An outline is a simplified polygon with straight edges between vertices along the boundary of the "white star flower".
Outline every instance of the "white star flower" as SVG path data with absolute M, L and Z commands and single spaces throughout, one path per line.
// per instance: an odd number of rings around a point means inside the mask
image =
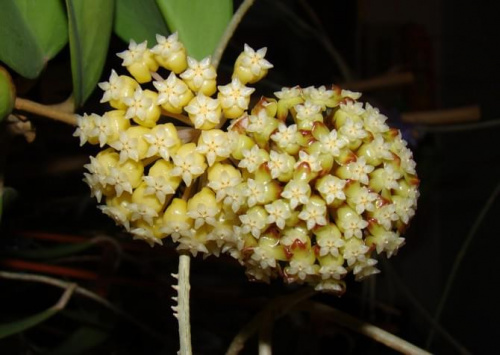
M 262 48 L 256 51 L 246 44 L 245 45 L 240 64 L 245 67 L 250 69 L 251 73 L 256 76 L 261 75 L 262 71 L 269 69 L 274 66 L 264 58 L 267 52 L 267 48 Z
M 376 274 L 380 272 L 381 271 L 374 266 L 378 263 L 378 261 L 374 259 L 368 258 L 368 259 L 361 261 L 356 262 L 353 269 L 353 273 L 356 277 L 355 278 L 356 281 L 359 281 L 371 275 Z
M 199 203 L 191 209 L 187 211 L 187 215 L 195 221 L 194 227 L 196 230 L 200 228 L 204 225 L 209 225 L 213 226 L 217 223 L 215 218 L 221 210 L 215 206 L 210 206 L 203 203 Z
M 166 37 L 158 34 L 156 34 L 157 45 L 154 46 L 151 50 L 152 53 L 159 55 L 166 58 L 180 51 L 184 48 L 182 44 L 178 39 L 178 33 L 174 31 L 170 36 Z
M 304 259 L 294 260 L 296 259 L 291 260 L 289 265 L 285 269 L 285 274 L 298 277 L 302 281 L 306 279 L 306 277 L 312 275 L 316 275 L 319 266 L 311 263 L 308 259 Z
M 291 228 L 287 228 L 283 231 L 282 236 L 280 240 L 280 244 L 284 246 L 289 247 L 291 246 L 298 241 L 299 242 L 305 246 L 308 242 L 309 238 L 307 229 L 305 228 L 289 227 Z
M 408 173 L 414 175 L 416 174 L 416 164 L 414 160 L 413 159 L 413 154 L 410 149 L 409 149 L 405 147 L 399 153 L 400 161 L 400 165 L 403 170 Z
M 124 60 L 123 61 L 122 66 L 129 66 L 134 63 L 142 61 L 143 57 L 147 50 L 147 41 L 137 44 L 134 40 L 131 39 L 128 50 L 118 53 L 117 56 Z
M 399 216 L 403 222 L 403 223 L 408 224 L 410 219 L 414 216 L 415 212 L 414 207 L 415 209 L 412 199 L 405 198 L 398 196 L 393 196 L 392 199 L 395 206 L 396 212 Z
M 392 204 L 388 204 L 383 206 L 376 209 L 375 209 L 373 217 L 377 220 L 378 224 L 382 225 L 386 230 L 390 230 L 392 227 L 392 221 L 396 221 L 400 218 L 396 212 L 396 206 Z
M 362 121 L 355 121 L 350 118 L 347 118 L 344 124 L 340 127 L 339 132 L 340 133 L 344 136 L 350 141 L 353 141 L 367 137 L 368 135 L 367 131 L 364 130 L 363 123 Z
M 114 186 L 116 193 L 118 197 L 125 191 L 131 194 L 133 193 L 133 189 L 127 174 L 123 171 L 115 167 L 111 167 L 109 176 L 107 176 L 106 181 L 107 184 Z
M 375 201 L 379 198 L 378 194 L 372 192 L 367 188 L 363 186 L 358 189 L 347 201 L 354 204 L 356 212 L 360 215 L 365 211 L 375 211 Z
M 120 139 L 110 144 L 110 146 L 120 152 L 120 163 L 124 163 L 128 158 L 135 161 L 139 161 L 138 142 L 138 138 L 132 138 L 125 132 L 120 132 Z
M 298 218 L 305 221 L 309 230 L 312 230 L 315 225 L 327 225 L 326 214 L 326 206 L 323 201 L 322 204 L 315 201 L 310 200 L 303 208 L 301 212 L 299 213 Z
M 326 176 L 318 180 L 316 184 L 316 188 L 321 195 L 325 200 L 328 205 L 332 204 L 336 200 L 345 200 L 346 198 L 344 191 L 344 188 L 347 182 L 347 181 L 331 175 L 326 175 Z
M 216 125 L 220 123 L 221 112 L 220 103 L 218 99 L 213 99 L 199 92 L 198 95 L 192 99 L 189 103 L 184 109 L 188 113 L 190 118 L 193 122 L 196 128 L 201 128 L 204 124 L 209 123 Z
M 140 87 L 135 90 L 133 97 L 127 97 L 123 99 L 124 104 L 128 106 L 125 116 L 125 118 L 129 119 L 136 118 L 141 121 L 145 121 L 147 118 L 147 112 L 150 107 L 154 104 L 151 98 L 147 97 L 144 93 Z
M 343 249 L 343 255 L 342 253 L 343 258 L 347 261 L 348 266 L 352 266 L 355 262 L 360 261 L 366 260 L 366 253 L 371 249 L 363 243 L 360 239 L 354 238 L 350 238 L 346 243 Z
M 294 107 L 296 111 L 296 115 L 297 119 L 303 120 L 307 120 L 316 118 L 320 113 L 322 109 L 320 105 L 316 105 L 309 101 L 307 101 L 303 103 L 305 104 L 299 104 L 294 106 Z
M 172 158 L 175 165 L 171 172 L 171 176 L 181 176 L 184 182 L 188 186 L 190 186 L 194 177 L 201 175 L 204 171 L 203 167 L 197 164 L 194 153 L 190 153 L 185 156 L 175 155 Z
M 246 188 L 244 191 L 244 193 L 247 198 L 247 203 L 250 208 L 257 204 L 265 201 L 266 195 L 265 197 L 266 190 L 263 182 L 260 182 L 253 179 L 248 179 L 246 183 Z
M 271 173 L 272 178 L 275 179 L 283 173 L 287 172 L 287 157 L 289 157 L 289 155 L 285 153 L 281 154 L 273 150 L 271 150 L 269 157 L 269 162 L 268 160 L 267 165 Z
M 93 122 L 93 128 L 89 136 L 98 137 L 100 147 L 103 147 L 108 141 L 109 136 L 113 134 L 112 125 L 111 127 L 111 122 L 108 116 L 100 116 L 95 114 L 91 114 Z
M 227 142 L 228 138 L 226 133 L 220 130 L 215 130 L 213 129 L 208 131 L 202 131 L 196 150 L 198 152 L 205 155 L 209 166 L 212 166 L 215 162 L 217 158 L 227 158 L 231 153 L 231 146 Z
M 278 92 L 274 92 L 274 95 L 278 98 L 282 100 L 292 99 L 299 98 L 301 95 L 301 89 L 298 85 L 294 87 L 284 87 L 279 91 Z
M 297 143 L 298 139 L 300 136 L 300 132 L 298 132 L 296 123 L 289 126 L 281 122 L 278 126 L 278 130 L 274 133 L 270 137 L 280 148 L 285 149 L 289 146 Z
M 320 256 L 324 257 L 325 256 L 330 254 L 335 257 L 337 257 L 342 254 L 339 253 L 339 249 L 343 247 L 345 244 L 344 240 L 340 237 L 334 236 L 335 235 L 330 235 L 326 237 L 318 238 L 317 245 L 319 245 L 320 249 Z
M 160 232 L 170 236 L 175 243 L 182 237 L 191 238 L 193 234 L 190 224 L 184 221 L 172 219 L 165 222 L 163 227 L 160 228 Z
M 142 240 L 146 242 L 152 247 L 156 244 L 160 245 L 164 245 L 161 239 L 155 237 L 153 232 L 150 228 L 146 228 L 142 227 L 140 228 L 136 228 L 131 230 L 130 232 L 133 236 L 134 241 L 135 240 Z
M 393 160 L 394 158 L 390 150 L 390 144 L 384 140 L 384 139 L 381 134 L 377 134 L 374 140 L 369 144 L 372 148 L 374 155 L 373 159 L 380 159 Z
M 102 82 L 97 85 L 104 91 L 102 99 L 100 101 L 101 103 L 108 102 L 112 100 L 119 100 L 122 88 L 122 82 L 115 70 L 112 70 L 111 74 L 107 82 Z
M 275 223 L 282 231 L 285 227 L 285 223 L 287 219 L 291 217 L 291 213 L 289 205 L 282 200 L 277 200 L 264 206 L 269 215 L 268 215 L 267 219 L 267 223 L 270 224 Z
M 96 207 L 102 211 L 102 213 L 106 215 L 115 221 L 116 224 L 119 225 L 124 226 L 127 231 L 130 229 L 130 222 L 127 215 L 124 211 L 125 210 L 115 206 L 101 205 Z
M 383 172 L 384 170 L 383 177 L 384 187 L 387 189 L 397 189 L 399 185 L 398 184 L 398 179 L 400 179 L 402 175 L 400 174 L 398 170 L 396 170 L 392 164 L 384 164 L 384 167 Z
M 225 193 L 226 195 L 223 201 L 224 205 L 229 206 L 235 214 L 245 202 L 246 190 L 246 184 L 241 183 L 235 186 L 231 186 L 225 189 Z
M 173 135 L 171 131 L 167 127 L 163 126 L 156 126 L 154 131 L 149 134 L 144 134 L 144 140 L 149 143 L 149 147 L 145 157 L 151 157 L 157 155 L 168 161 L 170 157 L 170 152 L 171 148 L 177 145 L 179 141 L 177 135 Z
M 344 103 L 340 103 L 340 109 L 346 113 L 348 115 L 360 116 L 361 115 L 366 111 L 363 107 L 363 103 L 359 102 L 351 101 L 350 100 Z
M 319 273 L 321 274 L 321 278 L 324 280 L 332 278 L 336 280 L 340 280 L 347 274 L 347 270 L 343 267 L 340 265 L 331 264 L 333 265 L 325 265 L 320 268 Z
M 77 122 L 77 128 L 72 136 L 79 137 L 80 141 L 80 146 L 82 146 L 90 139 L 94 138 L 93 132 L 94 128 L 94 120 L 92 115 L 85 114 L 82 116 L 76 114 Z
M 149 225 L 153 225 L 153 218 L 158 217 L 158 213 L 152 208 L 145 204 L 138 203 L 132 203 L 128 205 L 132 213 L 131 216 L 131 221 L 143 220 L 149 224 Z
M 178 240 L 179 244 L 177 248 L 177 250 L 183 251 L 184 250 L 188 251 L 194 256 L 192 257 L 196 257 L 199 252 L 203 253 L 207 253 L 209 252 L 204 243 L 195 238 L 194 234 L 192 237 L 182 237 Z
M 238 78 L 233 78 L 230 84 L 223 86 L 218 86 L 219 94 L 219 98 L 223 109 L 229 109 L 234 107 L 239 108 L 243 110 L 247 110 L 250 99 L 250 95 L 256 90 L 253 88 L 249 88 L 242 84 Z
M 275 259 L 271 248 L 267 248 L 258 246 L 254 248 L 253 249 L 253 253 L 251 257 L 251 259 L 257 262 L 261 268 L 265 269 L 268 268 L 275 268 L 276 266 L 276 259 Z
M 161 176 L 144 176 L 143 179 L 147 186 L 144 192 L 144 195 L 155 195 L 156 197 L 162 204 L 165 203 L 166 197 L 167 195 L 171 195 L 175 193 L 175 191 L 171 185 L 165 177 Z
M 188 64 L 188 68 L 179 76 L 183 79 L 190 81 L 193 85 L 193 89 L 197 91 L 201 89 L 205 81 L 215 79 L 217 75 L 215 69 L 211 63 L 211 58 L 207 57 L 198 62 L 195 58 L 187 57 Z
M 239 218 L 241 222 L 241 233 L 245 234 L 247 233 L 251 233 L 253 237 L 258 239 L 260 236 L 262 231 L 266 228 L 267 224 L 266 222 L 267 218 L 267 213 L 264 208 L 258 206 L 252 208 L 248 210 L 246 214 L 240 215 Z
M 361 240 L 363 236 L 361 231 L 368 226 L 368 222 L 364 220 L 356 213 L 349 214 L 339 222 L 339 227 L 343 230 L 345 239 L 349 239 L 353 237 L 353 236 Z
M 337 158 L 340 154 L 340 150 L 347 145 L 348 141 L 343 137 L 338 137 L 337 131 L 333 129 L 329 134 L 325 135 L 320 138 L 321 148 L 321 153 L 333 155 L 332 156 Z
M 354 92 L 349 90 L 343 89 L 341 91 L 341 96 L 344 98 L 350 98 L 354 100 L 357 100 L 363 95 L 359 92 Z
M 224 199 L 228 194 L 229 189 L 236 186 L 242 181 L 241 176 L 231 176 L 228 172 L 224 170 L 222 172 L 217 180 L 210 181 L 207 185 L 209 187 L 216 193 L 216 201 L 220 201 Z
M 303 150 L 299 151 L 299 159 L 293 167 L 297 168 L 306 162 L 312 172 L 318 172 L 322 170 L 322 167 L 319 158 L 319 152 L 317 152 L 310 154 L 309 154 Z
M 247 169 L 248 172 L 253 173 L 266 159 L 267 152 L 261 149 L 256 145 L 255 145 L 250 149 L 243 150 L 242 155 L 243 153 L 243 159 L 239 161 L 238 167 Z
M 309 200 L 311 193 L 311 189 L 308 183 L 302 180 L 290 180 L 285 187 L 282 193 L 281 192 L 281 196 L 289 200 L 290 206 L 293 210 L 300 204 L 307 204 Z
M 189 94 L 189 89 L 187 85 L 182 80 L 178 79 L 174 72 L 171 72 L 167 78 L 163 81 L 154 81 L 153 84 L 158 91 L 158 98 L 156 104 L 161 105 L 165 104 L 169 104 L 175 108 L 181 108 L 184 95 Z
M 364 157 L 360 157 L 354 162 L 352 162 L 347 165 L 347 169 L 349 177 L 348 178 L 359 181 L 366 185 L 369 183 L 369 179 L 368 174 L 374 170 L 373 166 L 367 164 Z
M 311 86 L 303 89 L 303 94 L 306 99 L 317 105 L 320 105 L 323 109 L 326 107 L 332 107 L 333 100 L 334 94 L 333 90 L 326 89 L 325 85 L 318 88 Z
M 363 114 L 364 120 L 364 124 L 367 130 L 368 130 L 374 134 L 386 132 L 390 129 L 385 123 L 388 118 L 384 115 L 380 114 L 379 109 L 372 107 L 369 103 L 365 103 L 365 113 Z

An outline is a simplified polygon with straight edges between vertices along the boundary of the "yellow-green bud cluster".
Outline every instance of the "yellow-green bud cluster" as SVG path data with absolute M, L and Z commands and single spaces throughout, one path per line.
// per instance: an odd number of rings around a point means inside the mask
M 108 147 L 90 159 L 84 179 L 99 202 L 105 203 L 98 207 L 137 239 L 143 239 L 151 245 L 162 244 L 162 239 L 170 236 L 180 250 L 208 255 L 226 253 L 238 260 L 252 279 L 266 281 L 279 276 L 288 282 L 307 283 L 322 291 L 341 293 L 345 290 L 344 276 L 352 272 L 357 280 L 378 272 L 375 253 L 391 256 L 405 243 L 401 235 L 414 213 L 419 192 L 414 159 L 399 131 L 388 127 L 378 109 L 358 101 L 361 94 L 333 87 L 284 88 L 272 98 L 263 98 L 249 110 L 250 97 L 254 89 L 244 85 L 260 80 L 272 66 L 265 58 L 266 48 L 255 51 L 247 45 L 236 61 L 232 81 L 224 86 L 216 86 L 216 73 L 208 58 L 198 61 L 187 56 L 184 47 L 174 34 L 167 38 L 158 35 L 158 44 L 152 48 L 132 42 L 128 50 L 119 54 L 133 78 L 112 72 L 109 81 L 99 85 L 104 91 L 102 102 L 108 102 L 114 109 L 101 116 L 93 114 L 79 117 L 75 134 L 81 141 Z M 166 80 L 157 72 L 160 67 L 170 71 Z M 140 85 L 154 80 L 155 92 Z M 173 125 L 179 118 L 185 125 Z

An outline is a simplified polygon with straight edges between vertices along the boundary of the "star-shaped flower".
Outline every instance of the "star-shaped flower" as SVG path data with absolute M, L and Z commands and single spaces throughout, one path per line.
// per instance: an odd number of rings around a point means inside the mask
M 131 159 L 135 161 L 139 161 L 138 142 L 138 138 L 133 138 L 129 136 L 126 132 L 120 132 L 120 137 L 117 141 L 110 143 L 110 146 L 120 152 L 120 163 L 124 163 L 127 159 Z
M 346 198 L 344 191 L 344 188 L 347 182 L 347 181 L 332 175 L 327 175 L 322 178 L 318 180 L 316 184 L 316 188 L 328 205 L 332 204 L 336 200 L 345 200 Z
M 194 97 L 184 109 L 188 113 L 191 120 L 194 124 L 195 128 L 201 129 L 208 124 L 212 128 L 220 122 L 221 110 L 220 103 L 218 99 L 213 99 L 200 93 L 195 97 Z
M 290 206 L 294 210 L 299 204 L 307 204 L 309 200 L 311 193 L 311 189 L 308 183 L 302 180 L 295 180 L 291 179 L 287 184 L 280 196 L 289 200 Z
M 313 200 L 311 199 L 303 208 L 301 212 L 299 213 L 298 218 L 301 219 L 307 223 L 307 229 L 312 230 L 315 225 L 327 225 L 326 212 L 326 206 L 323 201 L 319 199 Z
M 282 231 L 285 227 L 285 224 L 287 219 L 291 216 L 290 206 L 281 199 L 273 202 L 264 206 L 268 213 L 267 222 L 269 224 L 275 223 Z

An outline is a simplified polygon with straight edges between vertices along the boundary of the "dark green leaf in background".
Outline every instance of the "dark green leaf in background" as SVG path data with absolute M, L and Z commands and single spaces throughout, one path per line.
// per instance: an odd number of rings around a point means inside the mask
M 62 4 L 60 0 L 2 0 L 0 7 L 0 60 L 22 76 L 29 78 L 37 78 L 47 61 L 55 56 L 68 40 L 67 23 Z
M 188 55 L 199 60 L 213 53 L 223 33 L 233 14 L 232 0 L 156 0 L 171 31 L 179 31 L 179 39 L 183 42 L 187 49 Z
M 100 78 L 107 54 L 109 41 L 113 22 L 114 0 L 66 0 L 69 23 L 69 33 L 74 96 L 76 107 L 80 107 L 91 94 Z
M 134 0 L 116 0 L 116 5 L 114 27 L 115 33 L 123 40 L 128 43 L 132 39 L 139 43 L 147 40 L 150 48 L 156 43 L 155 35 L 160 34 L 166 37 L 169 33 L 166 24 L 157 5 L 155 0 L 144 0 L 140 1 Z
M 16 94 L 15 87 L 12 82 L 12 80 L 8 72 L 0 65 L 0 122 L 8 115 L 9 115 L 13 108 L 15 103 Z M 0 210 L 1 212 L 1 205 Z
M 51 355 L 70 355 L 89 354 L 90 350 L 103 342 L 108 338 L 108 334 L 104 331 L 96 328 L 86 326 L 82 326 L 75 331 L 56 348 L 51 350 Z

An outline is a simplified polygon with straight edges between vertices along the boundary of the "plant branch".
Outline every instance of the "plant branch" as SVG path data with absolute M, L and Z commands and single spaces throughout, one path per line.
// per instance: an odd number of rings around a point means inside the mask
M 76 115 L 62 111 L 49 106 L 18 97 L 15 101 L 15 109 L 22 111 L 28 112 L 34 114 L 45 117 L 71 125 L 76 126 L 77 124 Z
M 306 287 L 290 295 L 278 297 L 270 301 L 267 306 L 256 315 L 250 322 L 246 324 L 234 338 L 225 354 L 228 355 L 236 355 L 243 349 L 245 342 L 257 332 L 267 322 L 272 322 L 288 313 L 295 305 L 315 294 L 315 292 L 312 288 Z
M 226 29 L 221 38 L 218 45 L 213 54 L 212 59 L 212 65 L 217 69 L 223 54 L 231 37 L 232 37 L 237 27 L 246 13 L 253 4 L 255 0 L 244 0 L 237 10 L 234 14 Z
M 326 305 L 317 302 L 307 301 L 302 304 L 299 308 L 303 310 L 316 313 L 322 317 L 326 317 L 339 325 L 347 328 L 353 331 L 366 336 L 376 341 L 385 345 L 390 348 L 405 354 L 420 355 L 426 355 L 431 354 L 426 351 L 409 342 L 367 322 L 358 319 L 348 314 Z
M 71 285 L 74 285 L 74 293 L 90 299 L 102 305 L 129 322 L 135 325 L 153 338 L 163 343 L 165 342 L 164 336 L 159 334 L 148 326 L 144 324 L 129 314 L 115 306 L 110 302 L 93 292 L 74 283 L 63 281 L 55 278 L 34 274 L 9 272 L 0 270 L 0 278 L 7 279 L 31 282 L 41 283 L 68 290 Z

